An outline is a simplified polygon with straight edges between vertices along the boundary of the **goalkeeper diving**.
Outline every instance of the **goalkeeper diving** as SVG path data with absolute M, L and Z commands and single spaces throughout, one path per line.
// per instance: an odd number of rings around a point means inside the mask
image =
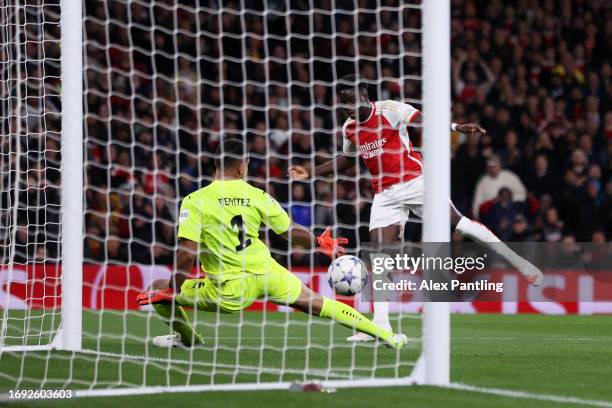
M 227 138 L 218 146 L 215 178 L 211 184 L 188 195 L 183 201 L 180 209 L 178 231 L 179 244 L 175 272 L 170 280 L 156 280 L 151 289 L 138 295 L 137 302 L 141 305 L 151 304 L 154 308 L 171 327 L 175 334 L 155 337 L 152 344 L 162 347 L 184 346 L 189 347 L 204 344 L 203 336 L 195 331 L 182 306 L 192 307 L 198 310 L 220 313 L 236 313 L 248 307 L 256 300 L 263 299 L 321 317 L 334 320 L 342 325 L 382 340 L 389 347 L 399 349 L 406 345 L 408 340 L 404 334 L 395 334 L 390 330 L 377 325 L 350 306 L 311 291 L 293 274 L 274 260 L 265 244 L 259 238 L 259 231 L 262 224 L 296 244 L 308 248 L 316 248 L 331 257 L 344 252 L 342 245 L 348 243 L 345 238 L 332 238 L 329 228 L 317 238 L 309 230 L 293 223 L 277 201 L 261 189 L 255 188 L 244 181 L 248 166 L 243 142 L 237 139 Z M 198 255 L 206 277 L 202 279 L 189 279 Z

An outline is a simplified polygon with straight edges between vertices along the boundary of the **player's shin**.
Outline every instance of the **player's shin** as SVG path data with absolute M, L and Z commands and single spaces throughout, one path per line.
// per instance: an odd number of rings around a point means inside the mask
M 319 317 L 331 319 L 346 327 L 355 329 L 361 332 L 383 340 L 389 342 L 393 336 L 393 332 L 376 324 L 351 307 L 341 302 L 328 298 L 324 298 L 322 308 Z
M 483 225 L 466 217 L 462 217 L 455 228 L 458 233 L 486 246 L 508 261 L 513 266 L 534 286 L 538 286 L 542 283 L 543 275 L 539 269 L 530 263 L 515 252 L 499 239 L 496 235 Z
M 374 314 L 373 321 L 377 324 L 383 327 L 389 328 L 391 327 L 389 317 L 389 305 L 388 301 L 383 301 L 379 302 L 373 302 L 373 310 Z
M 152 305 L 158 314 L 162 316 L 165 323 L 170 325 L 172 329 L 180 335 L 181 343 L 186 346 L 191 346 L 204 343 L 202 336 L 194 330 L 183 307 L 178 305 L 158 304 L 154 304 Z M 172 313 L 172 309 L 174 309 L 174 314 Z
M 373 303 L 373 309 L 374 315 L 373 319 L 375 323 L 383 327 L 387 328 L 391 328 L 389 317 L 389 306 L 388 299 L 378 299 L 379 301 Z M 386 258 L 391 258 L 391 256 L 385 253 L 370 253 L 370 259 L 373 264 L 375 258 L 379 258 L 379 263 L 382 259 L 382 264 L 385 265 L 387 264 Z M 392 270 L 387 270 L 385 273 L 379 276 L 379 279 L 382 279 L 388 282 L 392 281 Z

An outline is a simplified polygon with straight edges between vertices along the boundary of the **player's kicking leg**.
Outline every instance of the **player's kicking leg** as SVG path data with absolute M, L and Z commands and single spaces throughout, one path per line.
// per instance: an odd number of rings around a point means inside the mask
M 175 333 L 170 335 L 155 336 L 152 341 L 153 345 L 164 348 L 175 347 L 192 347 L 205 344 L 202 336 L 194 330 L 183 307 L 175 303 L 169 302 L 167 304 L 163 303 L 152 303 L 153 307 L 156 311 L 163 319 L 166 324 L 170 325 Z M 167 280 L 156 280 L 152 286 L 153 290 L 167 290 L 169 281 Z
M 396 242 L 400 239 L 401 228 L 407 220 L 410 212 L 414 213 L 417 217 L 422 218 L 422 207 L 424 192 L 423 178 L 420 177 L 411 181 L 399 184 L 389 189 L 375 195 L 370 218 L 370 233 L 372 241 L 383 245 Z M 517 254 L 483 225 L 464 216 L 457 211 L 450 201 L 451 222 L 454 229 L 460 234 L 496 252 L 520 272 L 531 285 L 538 286 L 543 282 L 543 273 L 535 266 Z M 374 302 L 374 323 L 389 327 L 388 302 Z M 372 337 L 362 333 L 357 333 L 346 341 L 374 341 Z
M 462 215 L 454 206 L 451 201 L 451 221 L 455 229 L 459 234 L 468 238 L 494 251 L 508 262 L 521 273 L 524 278 L 533 286 L 538 286 L 542 284 L 543 278 L 543 274 L 541 270 L 519 255 L 500 240 L 497 236 L 481 223 L 472 220 Z
M 408 339 L 406 335 L 400 333 L 395 334 L 388 328 L 381 327 L 370 320 L 353 308 L 341 302 L 324 297 L 312 291 L 302 284 L 302 290 L 297 300 L 289 305 L 298 310 L 320 317 L 334 320 L 346 327 L 354 329 L 371 337 L 381 339 L 389 347 L 396 349 L 401 349 L 408 343 Z

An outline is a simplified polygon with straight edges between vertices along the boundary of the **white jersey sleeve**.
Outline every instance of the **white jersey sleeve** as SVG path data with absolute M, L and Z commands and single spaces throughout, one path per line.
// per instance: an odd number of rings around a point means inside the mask
M 345 137 L 343 137 L 343 152 L 346 154 L 352 154 L 356 153 L 357 150 L 355 146 Z
M 391 100 L 379 102 L 380 106 L 378 107 L 394 129 L 408 124 L 421 112 L 412 105 Z
M 343 149 L 343 153 L 351 155 L 356 153 L 357 149 L 355 145 L 347 138 L 345 131 L 346 127 L 352 122 L 355 120 L 348 118 L 345 122 L 342 128 L 342 132 Z

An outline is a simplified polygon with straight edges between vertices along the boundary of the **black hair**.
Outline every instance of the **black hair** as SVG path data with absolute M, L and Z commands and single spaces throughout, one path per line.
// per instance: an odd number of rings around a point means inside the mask
M 357 75 L 350 74 L 352 75 L 346 75 L 338 79 L 336 87 L 336 92 L 338 93 L 347 90 L 355 90 L 356 88 L 361 92 L 365 91 L 367 95 L 368 91 L 368 86 L 366 82 L 362 78 Z
M 232 137 L 227 138 L 223 138 L 218 147 L 216 152 L 215 165 L 217 169 L 230 169 L 235 167 L 244 161 L 246 157 L 245 154 L 245 149 L 244 142 L 240 139 Z

